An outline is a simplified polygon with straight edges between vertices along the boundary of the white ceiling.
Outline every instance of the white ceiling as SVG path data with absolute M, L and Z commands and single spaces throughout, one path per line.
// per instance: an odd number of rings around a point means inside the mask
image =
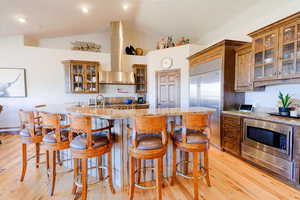
M 236 0 L 0 0 L 0 36 L 23 34 L 40 38 L 47 37 L 54 37 L 97 32 L 108 30 L 109 22 L 113 20 L 124 20 L 133 28 L 142 31 L 154 34 L 165 35 L 173 35 L 177 36 L 184 35 L 191 37 L 194 40 L 198 40 L 206 33 L 229 21 L 240 14 L 248 8 L 263 0 L 244 0 L 240 1 Z M 21 24 L 16 21 L 17 16 L 26 17 L 27 24 Z M 82 14 L 81 9 L 82 5 L 88 7 L 91 11 L 87 14 Z M 129 7 L 127 11 L 122 10 L 122 3 L 128 3 Z

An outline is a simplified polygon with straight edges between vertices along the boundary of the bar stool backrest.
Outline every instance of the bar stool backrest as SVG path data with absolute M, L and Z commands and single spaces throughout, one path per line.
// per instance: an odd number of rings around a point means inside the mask
M 211 130 L 210 127 L 209 114 L 205 113 L 184 113 L 182 119 L 182 139 L 183 143 L 187 143 L 187 129 L 192 130 L 200 131 L 201 133 L 198 134 L 202 134 L 202 132 L 205 132 L 208 139 L 210 138 L 210 134 Z
M 133 138 L 133 144 L 136 148 L 136 138 L 139 133 L 147 134 L 160 133 L 162 136 L 162 143 L 165 144 L 167 143 L 167 134 L 166 117 L 164 116 L 146 115 L 144 116 L 140 116 L 135 118 L 134 120 L 133 135 L 132 140 Z
M 183 126 L 188 129 L 195 130 L 202 130 L 208 127 L 209 125 L 209 115 L 204 113 L 184 113 L 183 115 L 182 122 Z
M 138 133 L 161 133 L 161 132 L 166 130 L 166 118 L 163 116 L 156 116 L 152 115 L 154 116 L 143 116 L 135 118 L 135 131 Z
M 43 135 L 45 135 L 47 131 L 51 130 L 55 131 L 56 139 L 57 142 L 61 142 L 61 127 L 60 120 L 61 118 L 59 114 L 42 113 L 41 111 L 40 115 L 42 123 L 42 131 Z
M 19 111 L 20 125 L 22 126 L 20 127 L 21 131 L 23 129 L 27 129 L 29 132 L 31 137 L 34 137 L 36 133 L 35 129 L 36 129 L 35 125 L 36 125 L 34 117 L 34 112 L 32 111 L 25 111 L 21 109 Z
M 83 134 L 87 134 L 87 146 L 90 150 L 92 147 L 92 121 L 90 116 L 74 115 L 68 115 L 70 121 L 70 125 L 69 140 L 71 141 L 73 138 L 74 133 L 78 135 Z

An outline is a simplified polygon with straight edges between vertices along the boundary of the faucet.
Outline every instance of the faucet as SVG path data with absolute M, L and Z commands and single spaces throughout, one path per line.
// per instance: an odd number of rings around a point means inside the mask
M 105 97 L 101 94 L 99 94 L 96 98 L 96 105 L 98 105 L 98 102 L 101 102 L 102 104 L 103 109 L 105 106 Z M 98 99 L 101 98 L 100 100 Z

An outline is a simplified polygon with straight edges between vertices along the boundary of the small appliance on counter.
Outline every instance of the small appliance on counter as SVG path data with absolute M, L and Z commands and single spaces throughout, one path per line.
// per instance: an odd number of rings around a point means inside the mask
M 252 112 L 253 110 L 253 105 L 245 104 L 241 104 L 239 108 L 239 111 L 242 112 L 246 112 L 247 113 L 248 112 Z
M 140 104 L 144 104 L 145 102 L 143 97 L 138 97 L 137 103 Z

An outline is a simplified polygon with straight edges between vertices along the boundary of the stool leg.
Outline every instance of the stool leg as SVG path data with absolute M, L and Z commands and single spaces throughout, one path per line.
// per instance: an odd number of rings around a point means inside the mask
M 135 185 L 135 158 L 132 156 L 130 156 L 130 183 L 129 198 L 131 200 L 133 200 Z
M 82 200 L 86 200 L 87 198 L 87 159 L 82 159 Z
M 73 181 L 72 194 L 74 194 L 75 196 L 77 189 L 77 185 L 75 183 L 76 179 L 78 175 L 78 159 L 73 159 L 73 169 L 74 167 Z
M 53 196 L 55 187 L 56 175 L 56 151 L 52 151 L 52 165 L 51 178 L 51 182 L 50 195 Z
M 209 163 L 208 156 L 208 152 L 207 149 L 204 153 L 204 167 L 206 170 L 206 174 L 205 178 L 207 183 L 210 188 L 211 185 L 209 175 Z
M 141 169 L 141 165 L 142 161 L 141 159 L 136 159 L 137 163 L 137 170 L 140 170 L 138 172 L 137 183 L 140 184 L 141 176 L 141 171 L 142 173 Z
M 189 171 L 188 170 L 188 163 L 185 162 L 183 165 L 183 173 L 186 175 L 188 175 Z M 189 161 L 189 153 L 187 152 L 183 152 L 183 160 L 185 161 Z
M 50 151 L 46 150 L 46 161 L 47 175 L 48 179 L 49 177 L 49 171 L 50 167 L 49 156 L 49 152 Z
M 58 149 L 57 154 L 57 160 L 60 166 L 64 165 L 63 164 L 62 160 L 61 162 L 60 151 Z
M 112 175 L 112 159 L 111 152 L 112 151 L 108 152 L 108 170 L 109 182 L 109 186 L 112 193 L 115 194 L 115 190 L 113 186 Z
M 198 172 L 199 172 L 198 170 L 199 156 L 198 152 L 193 152 L 193 173 L 194 189 L 194 200 L 198 200 L 198 195 L 199 197 L 198 193 L 199 179 Z
M 35 144 L 36 148 L 36 168 L 39 168 L 40 156 L 40 143 L 37 143 Z
M 101 165 L 102 167 L 102 156 L 99 156 L 97 159 L 98 164 L 98 174 L 100 182 L 102 180 L 103 180 L 102 168 L 99 168 Z
M 158 158 L 156 161 L 156 186 L 157 196 L 157 200 L 162 200 L 162 158 Z
M 177 160 L 176 155 L 176 147 L 173 143 L 172 159 L 172 175 L 170 185 L 173 185 L 176 179 L 176 162 L 177 164 L 176 158 Z
M 20 181 L 23 182 L 26 172 L 27 166 L 27 148 L 26 144 L 22 144 L 22 172 L 21 176 Z

